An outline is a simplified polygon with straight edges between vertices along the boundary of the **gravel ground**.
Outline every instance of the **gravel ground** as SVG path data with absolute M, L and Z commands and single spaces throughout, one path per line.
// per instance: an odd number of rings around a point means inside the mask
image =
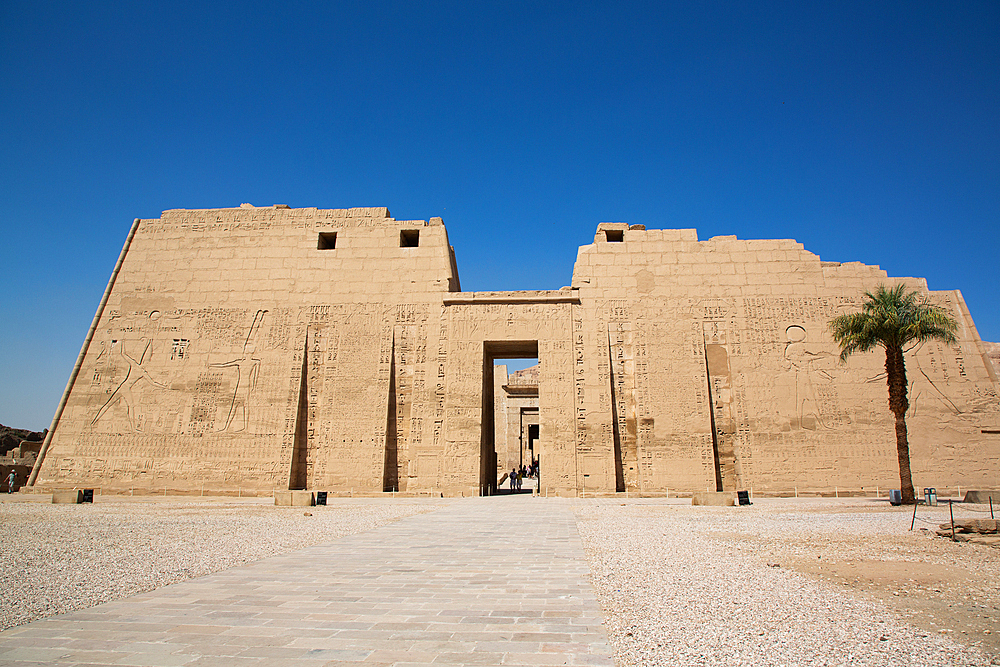
M 894 612 L 876 596 L 804 569 L 811 559 L 841 561 L 845 556 L 866 563 L 869 570 L 878 570 L 880 562 L 964 559 L 977 584 L 994 592 L 1000 573 L 1000 550 L 982 545 L 955 545 L 949 541 L 908 532 L 910 515 L 862 500 L 843 501 L 765 499 L 747 508 L 690 507 L 689 501 L 595 501 L 578 507 L 579 528 L 593 568 L 593 584 L 606 615 L 609 638 L 620 666 L 646 665 L 991 665 L 991 659 L 971 637 L 965 645 L 948 636 L 907 622 L 906 613 Z
M 277 507 L 260 500 L 115 499 L 109 496 L 89 505 L 56 505 L 33 502 L 0 502 L 0 629 L 126 597 L 155 588 L 370 529 L 434 507 L 404 501 L 337 500 L 332 506 L 307 508 Z

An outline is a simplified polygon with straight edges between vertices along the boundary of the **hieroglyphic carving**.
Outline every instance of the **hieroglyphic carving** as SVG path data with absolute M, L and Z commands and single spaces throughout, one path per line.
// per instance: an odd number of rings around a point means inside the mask
M 910 414 L 916 416 L 925 403 L 932 401 L 939 407 L 957 416 L 968 410 L 960 407 L 964 402 L 963 390 L 968 390 L 964 360 L 959 350 L 936 342 L 919 344 L 907 351 L 906 361 L 909 384 Z
M 229 361 L 210 364 L 211 368 L 231 368 L 236 370 L 236 376 L 233 394 L 225 424 L 220 430 L 229 430 L 238 410 L 242 416 L 242 422 L 234 431 L 242 431 L 246 429 L 250 421 L 250 400 L 256 387 L 261 359 L 255 356 L 257 345 L 256 339 L 262 322 L 268 310 L 258 310 L 247 334 L 241 356 Z
M 223 383 L 223 376 L 221 372 L 206 371 L 199 375 L 195 386 L 187 431 L 195 435 L 201 436 L 206 432 L 214 430 L 217 409 L 224 398 L 221 391 Z
M 716 484 L 723 490 L 734 490 L 740 488 L 739 457 L 736 448 L 736 422 L 733 409 L 733 397 L 726 321 L 706 320 L 703 324 L 706 366 L 710 400 L 711 422 L 714 432 L 714 461 Z M 716 312 L 712 315 L 717 315 L 722 313 Z
M 129 355 L 126 350 L 124 341 L 111 340 L 111 346 L 112 354 L 116 354 L 127 366 L 124 377 L 90 423 L 95 424 L 116 402 L 124 405 L 130 430 L 138 432 L 143 431 L 142 422 L 136 414 L 136 396 L 134 391 L 139 383 L 144 381 L 151 386 L 162 389 L 167 389 L 166 385 L 153 380 L 148 371 L 143 365 L 150 346 L 150 341 L 146 341 L 138 360 Z
M 355 479 L 358 488 L 381 490 L 383 485 L 387 407 L 392 348 L 392 333 L 386 323 L 384 309 L 377 304 L 346 304 L 314 307 L 310 310 L 310 336 L 307 387 L 309 406 L 309 484 L 344 484 L 344 480 Z
M 425 382 L 427 359 L 427 312 L 411 306 L 397 308 L 394 336 L 394 356 L 395 426 L 398 490 L 405 491 L 411 478 L 416 477 L 411 454 L 422 447 L 424 410 L 429 396 Z
M 573 361 L 573 371 L 575 418 L 576 451 L 580 452 L 587 444 L 587 426 L 586 389 L 585 340 L 583 313 L 581 307 L 573 305 L 572 311 Z
M 640 468 L 638 441 L 638 421 L 635 382 L 635 362 L 632 335 L 632 323 L 613 316 L 608 331 L 611 358 L 611 376 L 613 392 L 615 427 L 614 437 L 619 444 L 621 460 L 621 467 L 625 488 L 634 491 L 639 489 Z M 624 312 L 623 306 L 619 312 Z
M 824 419 L 825 406 L 835 404 L 831 399 L 833 374 L 833 363 L 838 356 L 832 352 L 808 343 L 806 330 L 803 326 L 796 324 L 788 326 L 785 330 L 786 341 L 783 352 L 784 365 L 794 377 L 793 408 L 791 418 L 794 426 L 811 430 L 832 427 L 828 419 Z

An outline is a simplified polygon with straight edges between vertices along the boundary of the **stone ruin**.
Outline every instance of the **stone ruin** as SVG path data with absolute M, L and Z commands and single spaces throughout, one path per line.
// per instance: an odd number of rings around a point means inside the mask
M 36 432 L 8 427 L 0 424 L 0 491 L 8 492 L 8 477 L 11 472 L 15 473 L 14 491 L 19 490 L 27 481 L 48 431 Z
M 592 243 L 579 248 L 570 286 L 555 291 L 461 292 L 456 257 L 441 219 L 396 221 L 385 208 L 330 209 L 242 206 L 236 209 L 166 210 L 159 219 L 135 220 L 32 475 L 36 490 L 75 486 L 98 487 L 104 492 L 270 495 L 276 490 L 315 489 L 337 494 L 490 495 L 504 469 L 527 451 L 540 460 L 540 492 L 552 495 L 629 492 L 650 495 L 741 489 L 773 494 L 886 489 L 899 485 L 894 433 L 881 355 L 856 355 L 843 365 L 826 328 L 831 317 L 858 309 L 865 290 L 901 280 L 950 312 L 960 324 L 956 345 L 926 344 L 908 351 L 911 456 L 915 486 L 1000 487 L 1000 403 L 997 376 L 959 291 L 929 291 L 923 278 L 890 278 L 878 266 L 823 261 L 794 240 L 742 240 L 727 235 L 700 241 L 694 229 L 647 230 L 640 225 L 600 223 Z M 494 359 L 538 358 L 530 382 L 494 369 Z

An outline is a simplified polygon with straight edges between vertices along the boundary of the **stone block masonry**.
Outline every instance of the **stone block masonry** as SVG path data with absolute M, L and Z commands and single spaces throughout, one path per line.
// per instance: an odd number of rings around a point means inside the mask
M 621 223 L 600 223 L 592 244 L 580 247 L 570 287 L 551 291 L 461 292 L 456 257 L 441 219 L 398 221 L 384 208 L 324 209 L 244 206 L 229 209 L 171 210 L 133 226 L 33 473 L 35 489 L 93 486 L 103 492 L 271 495 L 276 491 L 313 490 L 347 495 L 398 494 L 459 496 L 491 494 L 510 455 L 498 450 L 497 433 L 506 433 L 492 360 L 538 357 L 537 439 L 532 442 L 541 467 L 540 494 L 654 494 L 753 489 L 757 494 L 893 488 L 898 482 L 893 430 L 879 355 L 856 355 L 845 366 L 825 328 L 830 318 L 859 306 L 865 290 L 901 280 L 950 312 L 960 324 L 956 345 L 929 344 L 909 351 L 911 456 L 916 486 L 1000 488 L 1000 397 L 996 375 L 959 291 L 929 291 L 921 278 L 890 278 L 878 267 L 822 261 L 793 240 L 741 240 L 728 236 L 699 241 L 695 230 L 650 230 Z

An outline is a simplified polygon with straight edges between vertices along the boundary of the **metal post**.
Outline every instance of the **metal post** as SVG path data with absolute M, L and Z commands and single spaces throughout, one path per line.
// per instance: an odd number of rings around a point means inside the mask
M 912 531 L 914 526 L 917 507 L 917 503 L 915 501 L 914 506 L 913 515 L 911 521 L 911 525 L 909 530 Z
M 953 513 L 953 503 L 952 499 L 949 499 L 949 508 L 951 524 L 952 540 L 956 541 L 954 520 Z
M 989 496 L 990 511 L 991 515 L 991 519 L 995 519 L 994 514 L 992 499 L 992 495 Z

